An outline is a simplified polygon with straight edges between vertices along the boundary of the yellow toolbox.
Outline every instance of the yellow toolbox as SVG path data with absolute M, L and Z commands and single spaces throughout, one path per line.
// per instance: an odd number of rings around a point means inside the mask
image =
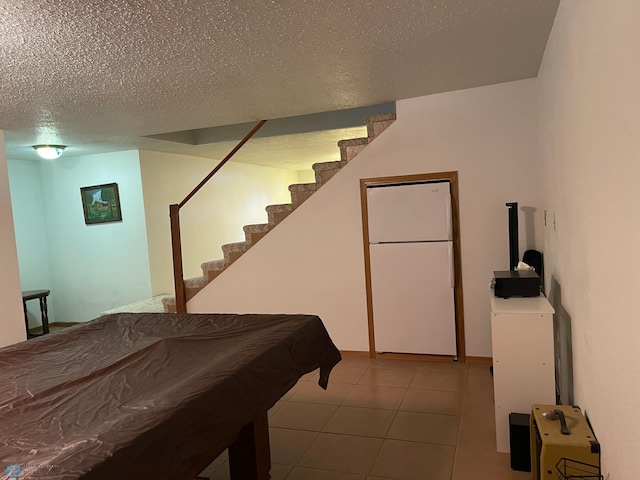
M 533 480 L 563 480 L 602 479 L 600 472 L 600 446 L 586 419 L 578 407 L 555 405 L 543 405 L 537 404 L 532 406 L 532 413 L 530 417 L 531 453 L 531 471 Z

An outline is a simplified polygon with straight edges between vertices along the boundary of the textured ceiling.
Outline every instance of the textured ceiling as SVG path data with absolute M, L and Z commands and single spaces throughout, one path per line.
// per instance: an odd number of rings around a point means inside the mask
M 68 144 L 67 156 L 135 148 L 142 148 L 218 157 L 219 151 L 140 137 L 164 133 L 358 107 L 429 94 L 532 77 L 536 76 L 559 0 L 271 0 L 1 0 L 0 7 L 0 130 L 6 130 L 7 157 L 19 159 L 36 158 L 30 146 L 39 142 Z

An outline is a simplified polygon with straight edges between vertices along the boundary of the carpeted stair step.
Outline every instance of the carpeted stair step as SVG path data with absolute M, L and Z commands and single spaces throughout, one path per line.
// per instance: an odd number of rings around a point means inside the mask
M 365 122 L 367 126 L 367 138 L 358 138 L 338 141 L 338 145 L 340 149 L 341 157 L 341 161 L 350 161 L 356 156 L 372 141 L 395 121 L 396 117 L 395 113 L 387 113 L 389 114 L 370 115 L 365 118 Z
M 203 275 L 199 277 L 191 278 L 185 280 L 185 292 L 187 301 L 198 293 L 208 283 Z
M 309 198 L 317 189 L 318 187 L 316 183 L 308 183 L 306 184 L 293 184 L 288 187 L 291 197 L 291 202 L 295 209 L 296 208 Z
M 222 245 L 221 249 L 222 249 L 224 255 L 225 267 L 226 268 L 238 259 L 246 251 L 252 246 L 246 242 L 236 242 L 238 243 L 233 243 Z
M 332 162 L 314 163 L 312 167 L 315 173 L 316 184 L 320 187 L 336 174 L 347 162 L 345 161 L 336 161 Z
M 245 236 L 245 242 L 252 245 L 256 243 L 270 231 L 271 227 L 269 224 L 254 224 L 252 225 L 245 225 L 243 229 Z
M 369 141 L 368 136 L 363 138 L 358 138 L 354 139 L 342 140 L 338 142 L 338 147 L 340 148 L 341 160 L 347 162 L 353 159 L 359 153 L 368 145 Z
M 294 208 L 291 204 L 281 204 L 277 205 L 270 205 L 265 208 L 268 216 L 268 223 L 272 228 L 283 220 L 292 212 Z
M 225 260 L 223 259 L 207 262 L 201 264 L 201 268 L 203 272 L 203 275 L 207 283 L 211 282 L 214 279 L 224 270 L 225 266 Z
M 175 296 L 170 296 L 162 299 L 162 303 L 164 308 L 164 312 L 167 313 L 176 313 L 176 301 Z
M 385 113 L 387 114 L 370 115 L 365 118 L 365 122 L 367 126 L 367 134 L 369 139 L 369 143 L 387 128 L 395 121 L 396 117 L 396 113 Z

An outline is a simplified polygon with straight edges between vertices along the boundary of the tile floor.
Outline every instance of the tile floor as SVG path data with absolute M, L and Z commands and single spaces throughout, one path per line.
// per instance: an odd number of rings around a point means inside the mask
M 303 377 L 269 412 L 272 467 L 271 476 L 273 480 L 527 480 L 531 474 L 510 470 L 508 454 L 496 453 L 492 378 L 487 365 L 411 361 L 346 357 L 331 372 L 328 391 L 324 391 L 317 384 L 317 373 L 313 372 Z M 212 480 L 229 480 L 227 459 L 225 453 L 211 464 L 201 475 Z

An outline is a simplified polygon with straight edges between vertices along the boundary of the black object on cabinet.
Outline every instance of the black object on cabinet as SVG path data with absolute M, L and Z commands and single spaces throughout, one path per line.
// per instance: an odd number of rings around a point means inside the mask
M 543 292 L 545 291 L 544 286 L 544 273 L 543 260 L 542 253 L 536 250 L 526 250 L 523 255 L 522 261 L 527 264 L 534 268 L 535 271 L 540 278 L 541 288 Z
M 519 249 L 518 226 L 518 203 L 516 202 L 505 203 L 508 208 L 509 236 L 509 247 L 510 265 L 509 270 L 514 271 L 519 261 Z

